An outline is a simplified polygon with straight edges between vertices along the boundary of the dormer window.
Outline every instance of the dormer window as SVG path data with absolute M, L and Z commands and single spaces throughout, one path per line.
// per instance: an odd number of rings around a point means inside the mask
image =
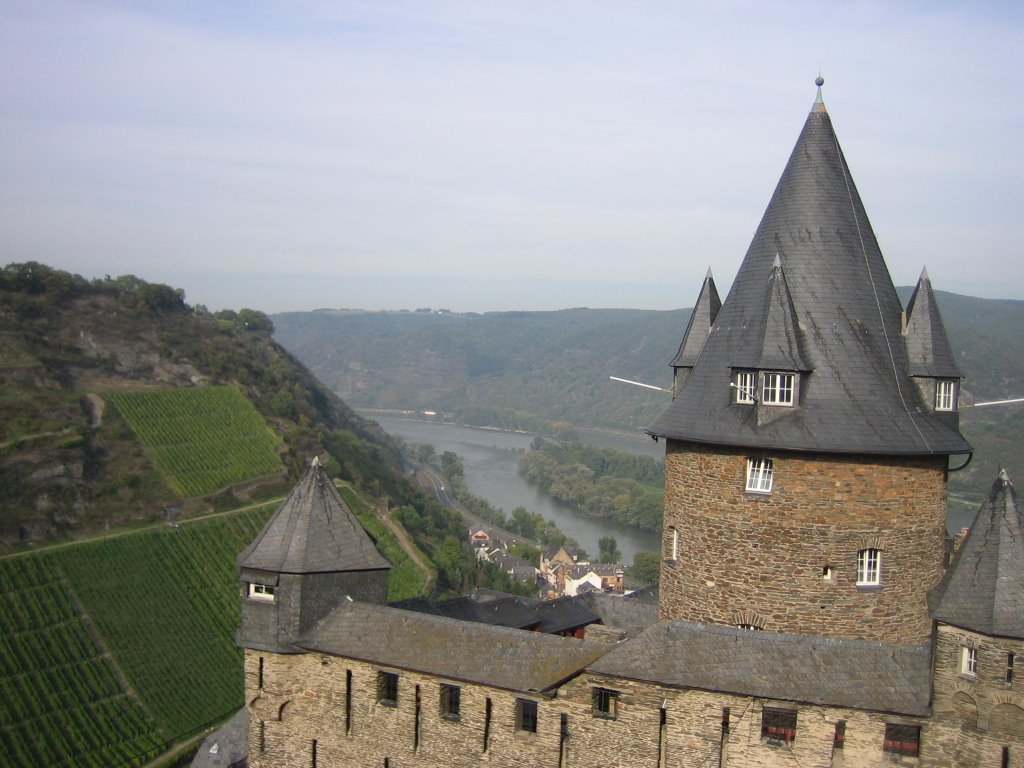
M 251 599 L 273 602 L 275 598 L 275 588 L 272 586 L 254 583 L 248 584 L 248 597 Z
M 935 411 L 952 411 L 956 410 L 957 399 L 956 396 L 956 382 L 952 380 L 936 380 L 935 399 Z
M 734 383 L 735 387 L 736 398 L 735 402 L 739 404 L 756 404 L 757 373 L 749 370 L 736 373 Z
M 768 405 L 777 405 L 792 406 L 794 402 L 794 381 L 795 375 L 791 373 L 764 372 L 762 382 L 762 394 L 761 403 Z

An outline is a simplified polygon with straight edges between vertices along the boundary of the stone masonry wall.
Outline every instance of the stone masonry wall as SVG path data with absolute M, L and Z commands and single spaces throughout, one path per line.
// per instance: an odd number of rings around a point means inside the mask
M 942 748 L 954 756 L 956 765 L 1002 766 L 1002 749 L 1007 748 L 1010 768 L 1024 768 L 1024 639 L 991 637 L 941 624 L 937 628 L 934 663 L 934 719 L 947 725 Z M 963 648 L 975 648 L 977 661 L 975 675 L 963 671 Z M 1014 657 L 1011 679 L 1007 681 L 1008 657 L 1012 653 Z
M 764 629 L 918 644 L 927 642 L 932 632 L 925 595 L 943 575 L 946 504 L 946 457 L 847 457 L 801 453 L 767 453 L 670 441 L 666 449 L 663 557 L 660 587 L 660 617 L 724 624 L 751 624 Z M 747 458 L 766 455 L 773 459 L 773 484 L 770 494 L 745 491 Z M 881 586 L 857 587 L 857 551 L 867 546 L 881 549 Z
M 735 768 L 881 766 L 899 762 L 908 766 L 999 765 L 991 762 L 960 761 L 944 745 L 955 743 L 960 726 L 939 721 L 685 689 L 584 673 L 562 686 L 555 698 L 537 697 L 400 670 L 397 707 L 385 706 L 377 700 L 376 678 L 379 667 L 365 662 L 311 653 L 296 655 L 262 654 L 246 650 L 246 693 L 250 715 L 250 767 L 255 768 L 319 768 L 354 765 L 375 767 L 538 766 L 569 768 L 667 768 L 731 766 Z M 921 756 L 897 758 L 883 749 L 887 722 L 921 726 Z M 771 743 L 760 735 L 764 707 L 797 710 L 796 736 L 790 743 Z M 520 696 L 538 701 L 537 733 L 525 733 L 515 729 L 515 702 Z M 461 686 L 461 714 L 457 721 L 442 718 L 439 707 L 442 682 Z M 610 718 L 595 712 L 592 699 L 595 687 L 616 692 Z M 843 747 L 835 748 L 836 722 L 845 721 Z M 723 740 L 723 711 L 729 707 L 729 728 Z M 259 658 L 263 658 L 263 688 L 258 688 Z M 352 676 L 351 708 L 346 690 L 349 671 Z M 417 734 L 417 685 L 419 689 L 419 729 Z M 490 725 L 486 717 L 488 699 L 491 703 Z M 566 736 L 561 736 L 564 715 Z

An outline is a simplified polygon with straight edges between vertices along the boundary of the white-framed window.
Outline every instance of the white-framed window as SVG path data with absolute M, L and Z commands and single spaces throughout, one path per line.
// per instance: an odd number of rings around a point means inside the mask
M 857 586 L 876 586 L 880 584 L 881 564 L 881 550 L 871 547 L 858 550 L 857 573 Z
M 956 382 L 951 380 L 936 380 L 935 401 L 935 411 L 954 411 L 956 404 Z
M 794 373 L 764 372 L 762 382 L 762 404 L 792 406 L 794 402 Z
M 960 667 L 961 674 L 973 677 L 977 675 L 977 669 L 978 657 L 976 648 L 965 646 L 961 648 Z
M 670 533 L 669 550 L 670 559 L 674 561 L 678 559 L 679 538 L 678 531 L 675 526 L 670 526 L 669 529 Z
M 764 457 L 754 458 L 752 457 L 747 459 L 747 465 L 746 488 L 747 492 L 762 493 L 770 493 L 772 488 L 773 476 L 773 459 Z
M 275 587 L 266 585 L 253 583 L 249 583 L 248 588 L 248 598 L 256 600 L 261 600 L 271 602 L 275 600 Z
M 748 372 L 737 372 L 735 378 L 736 403 L 741 404 L 754 404 L 756 401 L 755 397 L 757 385 L 757 376 L 756 372 Z

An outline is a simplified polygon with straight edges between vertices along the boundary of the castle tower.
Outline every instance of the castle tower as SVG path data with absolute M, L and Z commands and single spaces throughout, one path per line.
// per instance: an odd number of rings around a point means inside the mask
M 937 716 L 958 726 L 950 730 L 957 740 L 944 746 L 944 750 L 955 757 L 956 765 L 1019 765 L 1024 751 L 1024 520 L 1015 490 L 1005 471 L 1000 471 L 943 581 L 933 592 L 933 615 L 937 623 L 934 662 L 934 708 Z
M 905 315 L 824 105 L 819 94 L 722 307 L 691 323 L 675 361 L 677 389 L 673 402 L 647 431 L 667 440 L 664 533 L 660 593 L 660 617 L 784 631 L 909 643 L 925 643 L 931 631 L 925 596 L 943 575 L 948 457 L 972 451 L 958 431 L 955 414 L 959 378 L 925 274 Z M 698 306 L 715 307 L 706 279 Z
M 382 604 L 386 602 L 389 564 L 380 554 L 340 495 L 324 468 L 316 459 L 254 540 L 238 557 L 239 580 L 242 584 L 241 624 L 236 643 L 244 648 L 281 653 L 298 652 L 291 643 L 348 597 L 365 602 Z

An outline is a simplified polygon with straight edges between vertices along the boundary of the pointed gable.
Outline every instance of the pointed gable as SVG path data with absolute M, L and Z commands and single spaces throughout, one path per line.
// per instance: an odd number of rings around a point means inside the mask
M 389 563 L 381 556 L 355 516 L 342 499 L 325 469 L 315 460 L 248 548 L 239 555 L 238 564 L 241 569 L 296 574 L 385 569 L 390 568 Z
M 700 293 L 691 315 L 677 354 L 670 365 L 674 368 L 693 366 L 714 324 L 721 306 L 721 302 L 710 267 L 704 279 Z
M 797 316 L 779 256 L 776 256 L 764 295 L 765 305 L 762 321 L 757 323 L 752 332 L 741 339 L 747 348 L 735 351 L 732 363 L 734 367 L 757 369 L 771 369 L 793 371 L 808 371 L 812 367 L 800 351 L 801 345 Z
M 1014 487 L 1003 469 L 994 483 L 953 563 L 933 595 L 933 616 L 937 621 L 989 635 L 1024 638 L 1024 523 Z
M 958 454 L 971 450 L 955 426 L 931 413 L 911 377 L 905 345 L 901 341 L 902 307 L 824 104 L 816 100 L 728 294 L 698 357 L 672 403 L 647 430 L 652 435 L 695 442 L 781 449 L 883 454 Z M 733 369 L 768 365 L 807 371 L 800 380 L 799 402 L 782 418 L 751 418 L 750 406 L 738 406 L 728 394 Z M 772 269 L 778 255 L 782 270 Z
M 906 315 L 906 325 L 904 333 L 911 375 L 936 378 L 961 378 L 959 370 L 947 336 L 927 271 L 923 270 L 907 306 Z

